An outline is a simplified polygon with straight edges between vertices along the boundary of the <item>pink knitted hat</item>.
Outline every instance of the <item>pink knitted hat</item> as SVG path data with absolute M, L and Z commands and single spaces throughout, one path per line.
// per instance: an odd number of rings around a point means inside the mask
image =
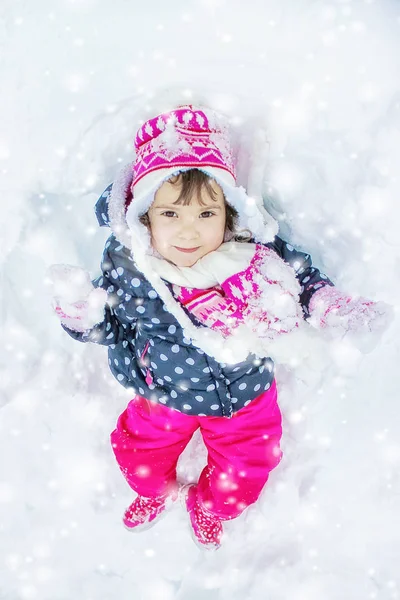
M 133 179 L 132 183 L 133 201 L 142 199 L 173 174 L 185 170 L 196 168 L 204 171 L 227 185 L 236 186 L 236 175 L 232 152 L 229 139 L 229 125 L 226 118 L 210 109 L 195 107 L 191 105 L 183 105 L 172 111 L 158 115 L 144 123 L 137 133 L 135 140 L 136 159 L 133 165 Z
M 140 222 L 139 217 L 147 212 L 154 200 L 155 193 L 165 180 L 180 172 L 195 168 L 201 170 L 214 179 L 220 186 L 228 203 L 238 211 L 238 229 L 249 229 L 257 241 L 265 242 L 272 241 L 278 230 L 278 226 L 274 219 L 264 209 L 261 198 L 250 198 L 243 187 L 236 184 L 236 170 L 231 142 L 231 134 L 229 122 L 225 116 L 208 107 L 188 105 L 184 105 L 154 117 L 145 122 L 136 134 L 135 143 L 136 156 L 133 164 L 124 169 L 114 182 L 110 198 L 109 209 L 115 233 L 129 246 L 129 235 L 137 258 L 141 247 L 143 252 L 148 252 L 152 247 L 148 228 Z

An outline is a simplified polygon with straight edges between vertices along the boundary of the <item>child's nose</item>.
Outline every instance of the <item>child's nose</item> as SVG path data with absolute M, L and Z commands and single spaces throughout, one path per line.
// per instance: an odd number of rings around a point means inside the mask
M 199 236 L 199 234 L 194 222 L 185 222 L 187 223 L 182 223 L 179 233 L 179 237 L 182 239 L 188 240 L 195 239 Z

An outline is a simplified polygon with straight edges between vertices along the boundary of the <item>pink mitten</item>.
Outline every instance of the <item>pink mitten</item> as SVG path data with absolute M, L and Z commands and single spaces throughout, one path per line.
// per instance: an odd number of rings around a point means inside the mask
M 67 265 L 52 265 L 49 270 L 48 274 L 53 286 L 53 308 L 58 317 L 63 325 L 74 331 L 83 332 L 93 328 L 97 324 L 101 323 L 104 319 L 104 310 L 107 299 L 107 292 L 101 288 L 96 288 L 92 285 L 89 273 L 79 267 Z
M 392 322 L 394 314 L 393 307 L 382 301 L 374 302 L 362 297 L 353 298 L 342 293 L 331 286 L 324 286 L 312 296 L 309 307 L 310 315 L 309 322 L 314 328 L 328 330 L 333 337 L 345 337 L 364 353 L 370 352 L 376 346 L 384 332 Z
M 258 245 L 251 263 L 247 269 L 231 276 L 223 282 L 221 286 L 227 298 L 231 300 L 233 305 L 237 306 L 243 321 L 259 338 L 265 338 L 271 340 L 277 339 L 280 335 L 292 332 L 298 328 L 303 316 L 302 310 L 299 303 L 300 286 L 291 267 L 270 249 Z

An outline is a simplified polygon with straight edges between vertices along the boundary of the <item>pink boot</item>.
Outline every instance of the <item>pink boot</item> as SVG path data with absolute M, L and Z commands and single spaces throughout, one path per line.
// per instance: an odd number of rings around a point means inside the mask
M 183 492 L 185 497 L 186 507 L 189 514 L 192 528 L 194 535 L 194 541 L 201 547 L 207 549 L 216 549 L 220 548 L 223 531 L 221 520 L 211 514 L 204 509 L 198 501 L 197 496 L 197 486 L 191 484 L 186 486 Z
M 141 531 L 148 529 L 153 526 L 158 518 L 163 514 L 166 509 L 170 507 L 177 497 L 176 492 L 174 495 L 162 496 L 152 498 L 148 498 L 138 495 L 124 513 L 123 522 L 126 527 L 130 530 Z

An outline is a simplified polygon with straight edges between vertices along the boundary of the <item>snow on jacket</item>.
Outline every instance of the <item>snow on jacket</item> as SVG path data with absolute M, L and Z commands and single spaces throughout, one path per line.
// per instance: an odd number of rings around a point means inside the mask
M 128 248 L 112 234 L 106 242 L 101 266 L 102 275 L 93 281 L 93 286 L 106 289 L 108 296 L 104 320 L 89 331 L 80 334 L 63 327 L 74 339 L 84 342 L 92 342 L 107 346 L 109 366 L 116 379 L 126 388 L 147 398 L 189 415 L 228 417 L 248 404 L 258 395 L 269 388 L 274 378 L 274 363 L 270 357 L 260 359 L 251 354 L 243 361 L 233 365 L 219 362 L 192 344 L 191 340 L 185 337 L 182 327 L 175 317 L 168 311 L 165 304 L 133 261 L 134 250 Z M 305 318 L 309 317 L 308 306 L 313 293 L 324 285 L 333 285 L 329 279 L 313 266 L 310 255 L 297 250 L 277 236 L 273 242 L 264 244 L 291 266 L 301 287 L 300 302 Z M 108 202 L 112 187 L 111 183 L 96 203 L 96 213 L 100 226 L 110 226 Z M 201 327 L 201 323 L 183 306 L 192 322 Z M 165 282 L 174 296 L 173 285 Z

